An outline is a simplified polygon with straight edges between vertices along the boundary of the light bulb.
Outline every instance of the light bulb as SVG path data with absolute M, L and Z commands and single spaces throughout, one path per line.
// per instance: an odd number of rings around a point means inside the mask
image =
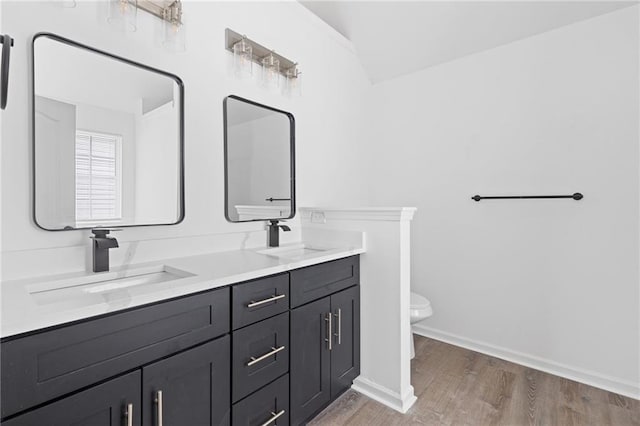
M 301 96 L 301 72 L 297 69 L 297 63 L 290 68 L 285 71 L 285 77 L 284 94 L 288 96 Z
M 136 31 L 137 25 L 137 0 L 109 0 L 109 7 L 107 21 L 116 28 L 122 31 Z
M 233 45 L 234 63 L 234 71 L 237 75 L 242 76 L 243 74 L 250 75 L 252 74 L 253 59 L 252 46 L 247 42 L 245 36 L 239 41 Z
M 163 25 L 163 34 L 162 45 L 168 50 L 172 52 L 184 52 L 186 49 L 186 32 L 184 24 L 182 20 L 182 4 L 177 0 L 164 10 Z
M 270 54 L 262 59 L 262 84 L 267 88 L 271 89 L 278 88 L 279 86 L 280 68 L 279 70 L 280 62 L 273 54 L 273 50 Z

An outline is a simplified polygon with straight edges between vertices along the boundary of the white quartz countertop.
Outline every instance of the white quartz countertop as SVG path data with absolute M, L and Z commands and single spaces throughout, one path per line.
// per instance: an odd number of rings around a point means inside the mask
M 299 250 L 294 257 L 279 257 L 262 253 L 266 248 L 230 251 L 131 265 L 96 274 L 83 272 L 2 282 L 1 289 L 0 337 L 4 338 L 91 317 L 224 286 L 366 252 L 363 244 L 351 244 L 319 250 Z M 154 283 L 121 286 L 109 285 L 109 279 L 124 277 L 129 274 L 154 273 L 160 270 L 179 273 L 173 280 Z M 281 251 L 303 247 L 301 243 L 282 246 Z M 96 281 L 87 288 L 86 279 Z

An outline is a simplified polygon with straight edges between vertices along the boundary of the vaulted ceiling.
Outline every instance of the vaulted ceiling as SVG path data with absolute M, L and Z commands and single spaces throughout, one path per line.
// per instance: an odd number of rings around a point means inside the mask
M 635 1 L 426 1 L 343 1 L 300 1 L 303 5 L 352 42 L 367 73 L 374 83 L 406 74 L 561 27 L 639 3 Z

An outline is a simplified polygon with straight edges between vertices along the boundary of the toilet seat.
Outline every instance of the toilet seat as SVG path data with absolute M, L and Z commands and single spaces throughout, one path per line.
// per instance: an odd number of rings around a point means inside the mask
M 412 325 L 425 319 L 433 315 L 431 304 L 428 299 L 421 295 L 410 291 L 410 311 L 409 309 L 410 323 Z M 413 359 L 415 355 L 415 351 L 412 331 L 410 327 L 409 334 L 411 353 L 411 359 Z

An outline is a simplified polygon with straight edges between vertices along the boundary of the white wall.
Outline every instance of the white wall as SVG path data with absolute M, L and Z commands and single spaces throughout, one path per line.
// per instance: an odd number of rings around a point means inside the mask
M 249 196 L 250 204 L 266 205 L 265 199 L 270 197 L 279 198 L 287 198 L 290 193 L 290 186 L 291 164 L 289 160 L 291 153 L 289 141 L 289 129 L 290 123 L 287 117 L 282 115 L 261 118 L 253 121 L 253 130 L 261 142 L 255 145 L 251 163 L 253 185 L 250 185 L 251 192 Z M 289 205 L 288 201 L 275 201 L 272 205 Z
M 638 5 L 373 86 L 371 98 L 371 187 L 370 202 L 374 205 L 417 205 L 412 232 L 412 288 L 431 300 L 435 315 L 421 324 L 420 332 L 640 397 L 638 232 L 639 205 L 639 78 Z M 585 200 L 495 201 L 473 202 L 472 195 L 529 194 L 568 194 L 583 192 Z
M 35 88 L 37 95 L 75 104 L 81 103 L 118 111 L 139 112 L 141 99 L 145 113 L 171 100 L 175 84 L 174 80 L 166 76 L 124 63 L 96 53 L 80 50 L 74 46 L 65 44 L 47 37 L 40 37 L 35 42 Z M 45 9 L 40 9 L 41 13 L 56 6 L 45 3 Z M 50 0 L 55 3 L 59 0 Z
M 2 1 L 2 30 L 17 39 L 12 50 L 10 100 L 8 107 L 2 114 L 2 275 L 3 279 L 86 269 L 90 268 L 88 231 L 48 232 L 38 229 L 31 219 L 30 61 L 32 36 L 37 32 L 49 31 L 178 75 L 185 83 L 186 219 L 181 225 L 164 227 L 127 228 L 116 235 L 121 244 L 119 249 L 111 251 L 112 265 L 240 247 L 253 244 L 267 244 L 264 223 L 233 224 L 226 222 L 223 212 L 224 201 L 222 101 L 225 96 L 233 94 L 294 113 L 297 127 L 297 192 L 299 204 L 360 202 L 364 199 L 359 190 L 365 180 L 351 174 L 351 166 L 357 163 L 359 153 L 358 136 L 362 134 L 361 121 L 363 94 L 370 86 L 350 45 L 297 2 L 183 2 L 188 52 L 174 55 L 163 50 L 155 36 L 160 33 L 160 20 L 143 12 L 138 13 L 138 30 L 134 33 L 118 33 L 103 20 L 104 3 L 78 2 L 77 8 L 67 9 L 57 6 L 57 2 L 20 2 Z M 303 96 L 291 99 L 262 89 L 256 81 L 235 79 L 231 69 L 231 53 L 224 49 L 226 27 L 242 33 L 298 62 L 304 73 Z M 283 240 L 299 237 L 299 228 L 294 220 L 293 231 L 283 235 Z
M 35 96 L 35 113 L 37 121 L 34 125 L 35 131 L 39 136 L 39 148 L 35 153 L 35 163 L 40 171 L 35 178 L 36 185 L 39 189 L 36 203 L 38 211 L 36 215 L 39 224 L 46 229 L 59 229 L 68 226 L 75 227 L 75 146 L 77 109 L 75 105 L 40 96 Z
M 179 170 L 179 146 L 177 142 L 179 133 L 177 116 L 178 104 L 172 101 L 153 110 L 136 117 L 135 176 L 135 210 L 136 218 L 135 223 L 176 223 L 180 217 L 179 180 L 175 178 L 180 175 Z

